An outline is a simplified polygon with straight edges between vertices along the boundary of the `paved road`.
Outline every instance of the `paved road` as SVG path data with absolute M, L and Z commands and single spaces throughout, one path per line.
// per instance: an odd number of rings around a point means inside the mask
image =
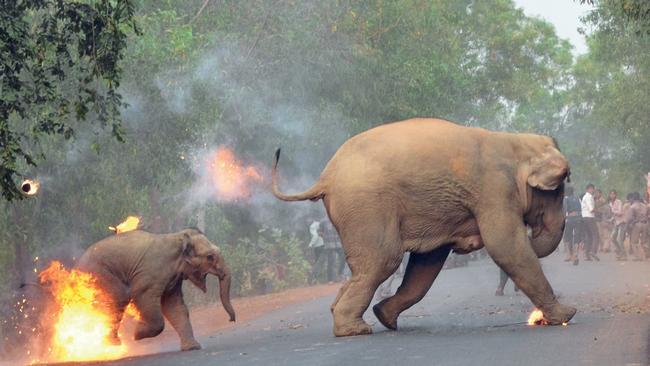
M 469 267 L 443 271 L 432 289 L 423 301 L 402 315 L 397 332 L 385 330 L 368 311 L 366 318 L 373 326 L 375 335 L 344 338 L 332 337 L 329 310 L 331 297 L 285 308 L 253 321 L 202 339 L 204 350 L 191 352 L 175 352 L 176 344 L 162 345 L 171 352 L 105 363 L 109 365 L 311 365 L 507 365 L 647 365 L 650 317 L 648 313 L 650 309 L 650 262 L 614 262 L 610 256 L 603 255 L 602 262 L 584 262 L 576 267 L 561 261 L 560 255 L 555 254 L 543 261 L 544 269 L 556 291 L 564 302 L 578 307 L 579 312 L 568 327 L 530 327 L 523 324 L 533 306 L 525 296 L 514 293 L 510 282 L 503 297 L 493 296 L 499 272 L 491 261 L 472 262 Z

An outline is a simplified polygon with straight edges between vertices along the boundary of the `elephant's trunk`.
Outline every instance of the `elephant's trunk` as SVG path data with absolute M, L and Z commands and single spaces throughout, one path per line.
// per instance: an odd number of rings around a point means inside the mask
M 547 256 L 553 252 L 558 246 L 562 238 L 564 224 L 559 228 L 550 229 L 545 227 L 541 230 L 535 238 L 535 236 L 531 239 L 531 243 L 532 247 L 536 254 L 538 258 L 542 258 Z
M 223 269 L 223 274 L 219 277 L 220 295 L 221 302 L 225 310 L 230 316 L 230 321 L 234 322 L 236 318 L 235 313 L 230 301 L 230 296 L 231 276 L 230 271 L 227 267 Z
M 534 251 L 539 258 L 545 257 L 552 253 L 558 246 L 562 238 L 564 230 L 565 222 L 564 211 L 562 205 L 563 190 L 559 190 L 555 192 L 544 192 L 535 197 L 538 201 L 533 203 L 535 208 L 528 214 L 527 221 L 532 229 L 531 245 Z

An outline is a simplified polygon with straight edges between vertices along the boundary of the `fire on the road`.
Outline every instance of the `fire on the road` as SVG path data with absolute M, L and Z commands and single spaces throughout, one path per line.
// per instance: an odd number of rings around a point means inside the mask
M 253 182 L 262 182 L 262 176 L 255 167 L 246 165 L 239 160 L 231 149 L 221 146 L 209 156 L 209 170 L 212 183 L 216 189 L 218 198 L 229 201 L 245 198 L 250 196 L 250 187 Z
M 546 325 L 542 311 L 536 308 L 531 312 L 531 313 L 528 318 L 528 322 L 527 320 L 528 325 Z
M 68 270 L 58 261 L 53 261 L 50 266 L 39 274 L 40 283 L 50 290 L 55 302 L 55 311 L 48 320 L 51 324 L 53 334 L 49 341 L 48 354 L 42 359 L 34 359 L 33 362 L 57 362 L 103 360 L 115 359 L 126 355 L 128 348 L 124 345 L 114 345 L 109 342 L 109 337 L 111 329 L 111 314 L 100 306 L 108 301 L 108 296 L 98 285 L 92 274 L 82 272 L 76 269 Z M 129 314 L 138 315 L 137 309 L 130 304 Z
M 140 218 L 136 216 L 128 216 L 123 222 L 116 226 L 115 227 L 109 226 L 109 230 L 113 231 L 117 234 L 120 234 L 125 232 L 132 231 L 137 229 L 140 223 Z
M 532 326 L 535 325 L 548 325 L 548 323 L 544 318 L 542 311 L 536 308 L 531 312 L 527 321 L 527 324 Z M 568 326 L 566 322 L 565 322 L 561 324 L 564 326 Z

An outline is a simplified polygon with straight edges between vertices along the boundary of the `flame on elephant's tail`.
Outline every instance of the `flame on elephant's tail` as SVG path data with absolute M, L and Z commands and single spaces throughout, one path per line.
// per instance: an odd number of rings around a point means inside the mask
M 53 313 L 45 320 L 52 329 L 52 334 L 49 338 L 48 352 L 37 359 L 33 359 L 32 363 L 47 363 L 76 361 L 107 360 L 119 358 L 126 355 L 128 348 L 124 345 L 114 345 L 108 340 L 111 333 L 111 314 L 99 305 L 106 303 L 108 296 L 98 285 L 92 274 L 79 271 L 75 269 L 67 270 L 59 261 L 54 261 L 43 271 L 39 275 L 39 282 L 51 292 L 55 304 Z
M 208 156 L 208 167 L 211 183 L 216 191 L 217 198 L 227 201 L 233 201 L 249 197 L 251 194 L 251 189 L 252 185 L 263 181 L 262 175 L 256 167 L 244 163 L 237 158 L 233 150 L 224 146 L 220 146 Z
M 140 217 L 134 216 L 128 216 L 123 222 L 118 225 L 114 227 L 110 226 L 108 227 L 109 229 L 117 234 L 120 234 L 125 232 L 132 231 L 138 229 L 140 222 Z

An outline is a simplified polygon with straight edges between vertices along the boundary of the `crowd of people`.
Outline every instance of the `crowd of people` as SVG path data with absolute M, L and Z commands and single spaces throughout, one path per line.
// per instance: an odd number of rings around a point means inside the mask
M 638 192 L 632 192 L 626 195 L 625 202 L 620 199 L 617 190 L 611 190 L 606 198 L 602 191 L 598 189 L 592 184 L 587 184 L 585 193 L 580 196 L 576 195 L 574 188 L 568 185 L 565 190 L 564 207 L 566 222 L 563 240 L 566 254 L 565 261 L 578 265 L 581 252 L 586 261 L 600 261 L 599 253 L 615 252 L 617 260 L 623 261 L 629 258 L 638 261 L 646 260 L 646 255 L 650 256 L 649 226 L 650 216 L 650 205 L 647 192 L 643 196 Z

